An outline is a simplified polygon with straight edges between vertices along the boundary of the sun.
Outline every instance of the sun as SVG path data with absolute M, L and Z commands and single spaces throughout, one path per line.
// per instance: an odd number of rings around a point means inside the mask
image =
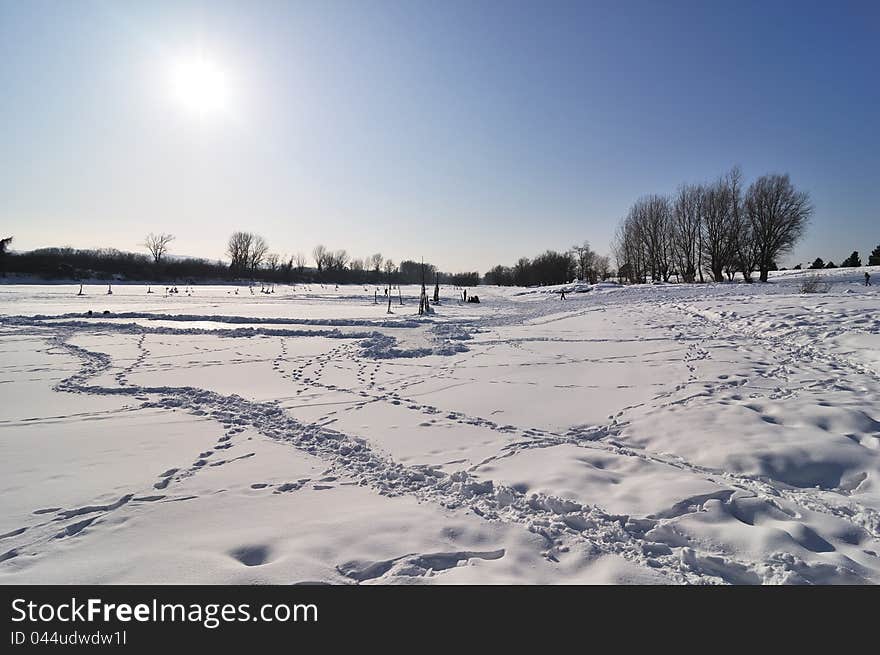
M 204 54 L 199 54 L 182 58 L 173 64 L 171 72 L 172 93 L 176 101 L 188 111 L 199 116 L 216 115 L 228 110 L 229 100 L 229 92 L 227 76 L 219 65 Z

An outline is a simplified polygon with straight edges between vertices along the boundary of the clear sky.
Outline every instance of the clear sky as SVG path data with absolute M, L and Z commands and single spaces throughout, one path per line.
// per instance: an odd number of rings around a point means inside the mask
M 810 192 L 817 210 L 807 238 L 787 264 L 820 256 L 838 262 L 856 248 L 864 255 L 880 241 L 880 2 L 564 2 L 367 0 L 249 1 L 0 0 L 0 232 L 14 234 L 16 250 L 58 245 L 136 250 L 148 231 L 173 232 L 173 252 L 220 259 L 229 233 L 237 229 L 257 231 L 280 253 L 310 252 L 317 242 L 361 256 L 379 251 L 395 259 L 423 257 L 446 270 L 479 270 L 587 239 L 605 253 L 616 225 L 632 201 L 644 193 L 672 192 L 679 183 L 711 180 L 738 163 L 749 180 L 766 172 L 789 172 L 795 185 Z M 186 78 L 198 56 L 202 72 Z

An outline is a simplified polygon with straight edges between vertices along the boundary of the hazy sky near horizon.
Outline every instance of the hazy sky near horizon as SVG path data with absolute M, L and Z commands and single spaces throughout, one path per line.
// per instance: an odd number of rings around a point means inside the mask
M 786 264 L 821 257 L 839 262 L 855 248 L 865 256 L 880 240 L 876 192 L 880 179 L 880 2 L 577 2 L 457 1 L 250 1 L 0 0 L 0 232 L 14 235 L 15 250 L 66 245 L 137 250 L 147 231 L 174 232 L 173 253 L 223 258 L 228 235 L 237 228 L 259 232 L 276 252 L 309 254 L 316 242 L 360 257 L 378 251 L 397 260 L 425 258 L 445 270 L 478 270 L 586 240 L 606 253 L 617 222 L 640 194 L 672 192 L 682 182 L 710 181 L 738 163 L 749 181 L 766 172 L 788 172 L 796 186 L 810 192 L 816 209 L 809 235 Z M 184 106 L 174 80 L 198 51 L 223 80 L 220 108 Z

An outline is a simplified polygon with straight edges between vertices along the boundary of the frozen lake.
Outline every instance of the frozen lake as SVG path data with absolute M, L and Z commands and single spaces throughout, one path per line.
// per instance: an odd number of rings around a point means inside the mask
M 0 286 L 0 583 L 827 583 L 880 582 L 880 289 L 861 285 L 863 269 L 823 271 L 832 287 L 822 294 L 799 293 L 806 271 L 778 273 L 769 284 L 585 286 L 562 301 L 554 289 L 475 287 L 481 304 L 462 304 L 459 290 L 444 286 L 434 315 L 417 317 L 417 287 L 394 291 L 389 315 L 383 291 L 370 286 L 278 286 L 271 295 L 232 286 L 196 286 L 168 296 L 162 287 L 87 285 L 81 297 L 76 284 Z

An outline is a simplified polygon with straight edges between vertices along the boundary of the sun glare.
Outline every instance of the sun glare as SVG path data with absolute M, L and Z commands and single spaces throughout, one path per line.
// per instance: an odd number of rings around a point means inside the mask
M 172 87 L 175 98 L 186 110 L 201 116 L 221 113 L 228 108 L 229 96 L 227 79 L 223 70 L 213 61 L 203 55 L 199 54 L 176 62 L 172 70 Z

